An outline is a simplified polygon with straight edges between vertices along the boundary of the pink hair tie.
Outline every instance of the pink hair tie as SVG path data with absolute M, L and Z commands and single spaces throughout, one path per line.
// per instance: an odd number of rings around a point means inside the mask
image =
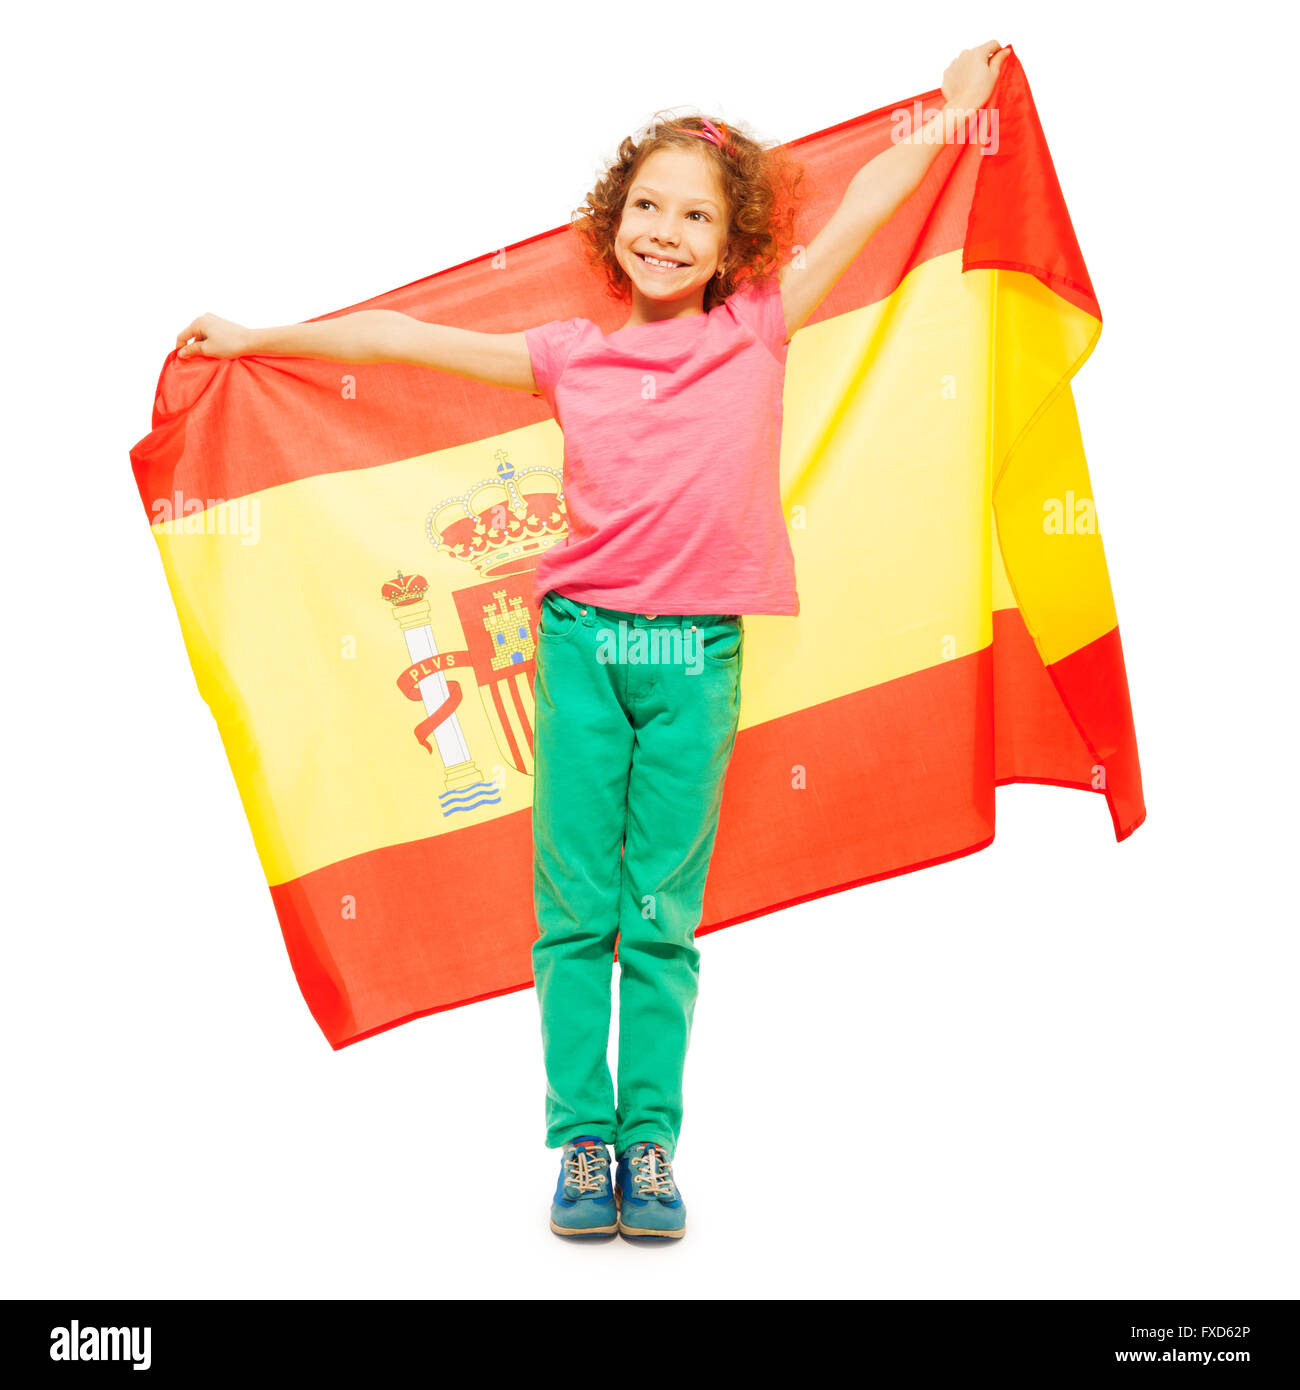
M 721 129 L 706 117 L 700 117 L 701 123 L 707 130 L 695 130 L 687 128 L 687 132 L 710 141 L 726 152 L 728 148 L 729 134 L 724 122 Z

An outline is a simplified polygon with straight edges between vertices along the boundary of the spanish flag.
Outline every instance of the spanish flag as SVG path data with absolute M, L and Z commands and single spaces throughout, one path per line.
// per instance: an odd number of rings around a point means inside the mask
M 700 933 L 983 849 L 993 841 L 997 785 L 1037 781 L 1100 794 L 1122 841 L 1146 816 L 1122 647 L 1070 382 L 1098 342 L 1102 319 L 1021 65 L 1010 52 L 989 101 L 962 139 L 945 144 L 920 187 L 866 246 L 789 345 L 780 479 L 802 603 L 799 617 L 747 616 L 741 724 L 725 791 Z M 178 360 L 170 353 L 159 377 L 150 432 L 130 453 L 198 687 L 220 728 L 296 977 L 311 1013 L 335 1049 L 420 1016 L 531 986 L 533 713 L 537 618 L 530 584 L 539 556 L 566 536 L 562 433 L 539 398 L 416 367 L 265 357 Z M 394 309 L 424 320 L 501 333 L 579 315 L 612 332 L 623 315 L 584 265 L 569 228 L 562 226 L 351 307 Z M 856 171 L 944 99 L 934 90 L 791 142 L 817 193 L 805 216 L 821 226 Z

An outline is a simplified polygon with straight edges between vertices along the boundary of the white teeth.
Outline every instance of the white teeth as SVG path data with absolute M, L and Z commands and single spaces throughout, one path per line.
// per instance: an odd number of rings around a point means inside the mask
M 642 258 L 645 263 L 654 267 L 668 270 L 680 267 L 679 263 L 666 261 L 662 261 L 656 258 L 643 254 Z

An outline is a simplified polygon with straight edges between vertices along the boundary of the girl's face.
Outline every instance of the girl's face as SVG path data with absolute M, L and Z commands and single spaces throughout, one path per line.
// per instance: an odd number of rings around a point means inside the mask
M 634 292 L 660 303 L 693 299 L 702 306 L 704 291 L 715 271 L 724 263 L 729 216 L 716 170 L 706 156 L 685 149 L 658 149 L 643 162 L 629 189 L 615 243 L 615 255 L 632 282 Z M 655 265 L 655 260 L 673 262 L 671 267 Z

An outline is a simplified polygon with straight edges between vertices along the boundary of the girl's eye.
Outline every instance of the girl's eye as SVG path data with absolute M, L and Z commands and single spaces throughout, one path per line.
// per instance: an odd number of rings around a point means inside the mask
M 651 201 L 645 198 L 636 201 L 635 206 L 638 210 L 647 206 L 653 206 Z M 709 221 L 708 215 L 699 210 L 695 210 L 689 216 L 699 216 Z

